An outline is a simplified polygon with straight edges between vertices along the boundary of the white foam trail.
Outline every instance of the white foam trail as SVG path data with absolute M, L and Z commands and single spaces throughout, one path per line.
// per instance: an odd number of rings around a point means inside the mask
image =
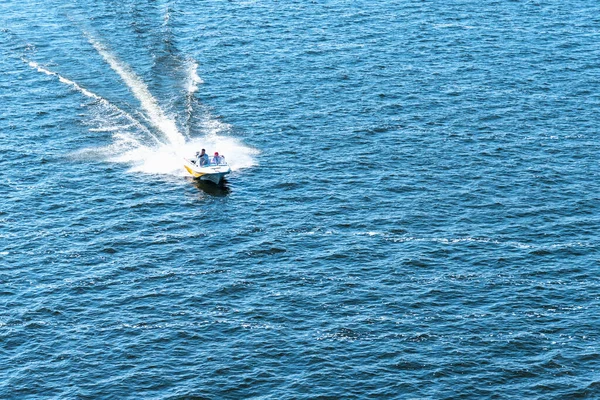
M 37 63 L 23 58 L 22 60 L 30 66 L 38 71 L 47 75 L 56 77 L 60 82 L 70 86 L 84 95 L 97 101 L 105 107 L 112 110 L 125 118 L 133 125 L 159 142 L 155 135 L 154 135 L 143 125 L 131 115 L 108 101 L 102 97 L 86 89 L 72 80 L 68 79 L 57 73 L 41 66 Z
M 151 123 L 163 133 L 171 145 L 182 145 L 185 141 L 184 137 L 177 128 L 175 121 L 167 116 L 160 107 L 157 102 L 148 89 L 146 85 L 129 67 L 114 56 L 103 44 L 96 40 L 91 35 L 86 34 L 89 41 L 96 50 L 104 59 L 109 65 L 121 78 L 130 89 L 136 98 L 139 100 L 142 107 L 146 112 Z
M 186 66 L 187 70 L 186 79 L 186 109 L 185 128 L 187 137 L 190 138 L 190 129 L 192 122 L 192 118 L 194 111 L 194 95 L 198 88 L 198 84 L 204 83 L 197 73 L 198 63 L 194 60 L 190 58 L 186 60 Z
M 163 19 L 163 26 L 167 26 L 169 24 L 171 15 L 171 9 L 170 4 L 167 3 L 165 7 Z
M 188 94 L 195 93 L 198 89 L 198 84 L 203 84 L 204 82 L 197 73 L 198 63 L 191 59 L 188 60 L 187 83 L 187 87 L 186 87 Z
M 22 60 L 27 63 L 29 66 L 35 69 L 39 72 L 43 73 L 50 76 L 54 76 L 58 78 L 60 82 L 64 83 L 71 86 L 86 96 L 100 101 L 107 101 L 101 97 L 87 90 L 76 83 L 56 73 L 45 68 L 40 66 L 38 63 L 24 59 Z
M 133 125 L 129 125 L 121 126 L 115 125 L 117 126 L 104 126 L 97 128 L 93 128 L 87 129 L 91 132 L 117 132 L 121 131 L 125 129 L 128 129 L 133 127 Z

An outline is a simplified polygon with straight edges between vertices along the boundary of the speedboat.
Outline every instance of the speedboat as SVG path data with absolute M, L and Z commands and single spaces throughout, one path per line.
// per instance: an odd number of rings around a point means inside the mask
M 231 170 L 228 164 L 223 157 L 208 157 L 209 162 L 201 166 L 198 160 L 192 159 L 184 158 L 184 168 L 195 178 L 202 180 L 206 180 L 218 184 L 222 181 L 223 177 L 231 172 Z

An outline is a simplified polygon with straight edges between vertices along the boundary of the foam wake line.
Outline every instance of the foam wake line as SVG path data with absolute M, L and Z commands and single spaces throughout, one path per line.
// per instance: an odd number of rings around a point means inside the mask
M 150 121 L 159 131 L 165 135 L 171 145 L 180 145 L 185 142 L 185 138 L 179 131 L 174 121 L 166 115 L 148 89 L 145 83 L 125 64 L 116 58 L 103 44 L 96 40 L 89 34 L 85 33 L 90 43 L 109 65 L 121 78 L 140 102 L 141 106 L 145 110 Z
M 198 63 L 191 59 L 186 60 L 187 65 L 186 90 L 186 108 L 185 123 L 186 135 L 189 139 L 190 135 L 190 128 L 192 121 L 192 116 L 194 112 L 193 102 L 194 96 L 198 89 L 198 85 L 204 83 L 202 79 L 197 74 Z
M 41 66 L 38 63 L 22 58 L 23 62 L 27 63 L 31 67 L 36 70 L 47 75 L 56 77 L 60 82 L 70 86 L 79 92 L 88 97 L 98 101 L 101 105 L 118 113 L 125 118 L 134 126 L 155 139 L 158 144 L 159 142 L 158 138 L 136 119 L 128 113 L 111 103 L 107 100 L 100 96 L 84 88 L 75 82 L 66 78 L 55 72 Z
M 187 74 L 188 78 L 187 87 L 188 94 L 190 95 L 194 93 L 198 90 L 198 84 L 203 84 L 204 82 L 197 74 L 198 63 L 191 59 L 187 59 Z

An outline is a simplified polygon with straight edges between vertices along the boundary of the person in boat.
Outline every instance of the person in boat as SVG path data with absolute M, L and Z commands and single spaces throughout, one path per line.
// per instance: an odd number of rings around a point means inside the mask
M 215 152 L 214 155 L 213 160 L 214 158 L 214 163 L 217 165 L 219 165 L 221 161 L 221 157 L 220 157 L 218 152 Z
M 200 153 L 197 153 L 197 164 L 202 167 L 203 166 L 208 165 L 209 161 L 208 156 L 205 152 L 205 149 L 202 149 Z

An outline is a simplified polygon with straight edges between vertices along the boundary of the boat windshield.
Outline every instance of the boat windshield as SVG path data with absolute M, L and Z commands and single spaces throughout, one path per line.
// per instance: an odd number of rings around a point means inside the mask
M 209 165 L 227 165 L 226 160 L 225 162 L 225 157 L 221 156 L 217 156 L 215 157 L 211 156 L 210 158 L 209 156 Z

